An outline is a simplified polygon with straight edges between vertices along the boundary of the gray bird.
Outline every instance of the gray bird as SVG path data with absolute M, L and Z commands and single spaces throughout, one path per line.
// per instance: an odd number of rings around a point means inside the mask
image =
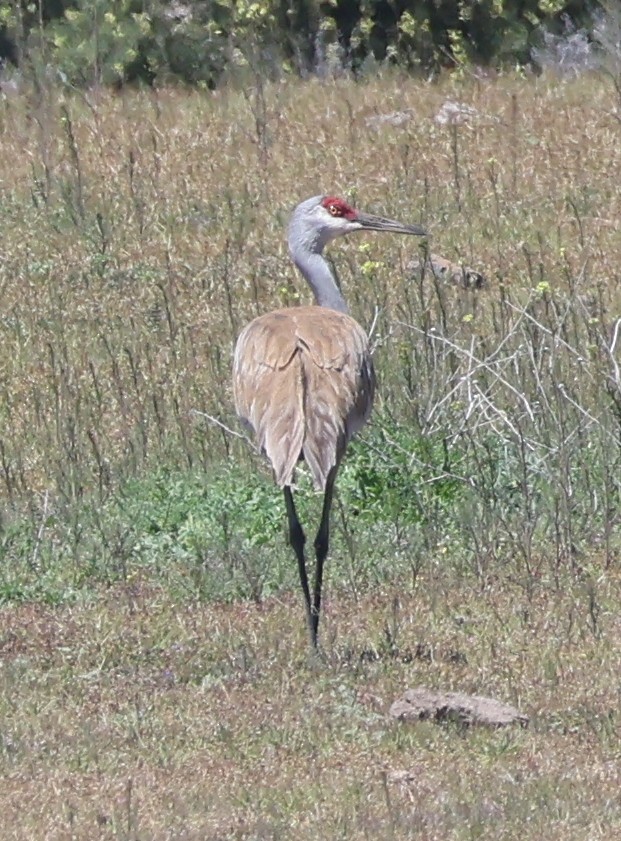
M 233 371 L 233 390 L 237 413 L 271 463 L 276 484 L 283 489 L 289 528 L 289 540 L 297 558 L 312 647 L 317 647 L 324 562 L 328 553 L 330 515 L 335 479 L 349 440 L 368 421 L 375 392 L 375 377 L 367 334 L 348 313 L 346 304 L 322 251 L 333 238 L 360 231 L 380 231 L 425 236 L 425 229 L 357 211 L 342 199 L 330 196 L 316 196 L 300 203 L 292 214 L 287 235 L 291 258 L 313 290 L 315 305 L 280 309 L 256 318 L 243 329 L 236 344 Z M 311 596 L 304 552 L 305 536 L 296 512 L 292 490 L 296 465 L 300 459 L 307 462 L 315 488 L 324 492 L 322 516 L 314 544 L 316 559 L 314 586 Z

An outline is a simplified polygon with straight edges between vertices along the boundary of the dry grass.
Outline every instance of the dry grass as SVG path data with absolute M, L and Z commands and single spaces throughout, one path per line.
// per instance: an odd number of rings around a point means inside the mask
M 542 592 L 529 601 L 521 591 L 495 587 L 486 591 L 429 577 L 395 604 L 395 592 L 381 590 L 356 605 L 345 598 L 328 604 L 326 646 L 321 662 L 309 661 L 297 600 L 267 602 L 261 608 L 179 605 L 149 587 L 111 591 L 89 606 L 59 609 L 23 605 L 2 612 L 2 752 L 1 833 L 3 838 L 108 839 L 335 838 L 518 839 L 609 839 L 621 828 L 618 687 L 621 629 L 617 613 L 619 578 L 607 577 L 598 582 L 596 628 L 585 592 Z M 420 684 L 485 693 L 518 703 L 532 718 L 529 729 L 461 732 L 452 726 L 394 724 L 386 715 L 389 704 L 408 686 Z
M 3 247 L 0 294 L 3 314 L 3 413 L 13 433 L 3 438 L 4 480 L 8 493 L 59 488 L 70 497 L 166 454 L 182 463 L 208 461 L 231 447 L 220 431 L 200 423 L 194 411 L 230 418 L 229 353 L 240 325 L 257 312 L 308 297 L 289 265 L 282 230 L 291 206 L 301 197 L 328 190 L 350 195 L 362 205 L 399 218 L 422 221 L 432 230 L 434 251 L 469 262 L 491 276 L 496 301 L 499 280 L 518 297 L 543 281 L 560 293 L 573 283 L 584 296 L 595 295 L 596 316 L 618 312 L 619 195 L 612 174 L 620 168 L 619 123 L 611 113 L 615 100 L 603 82 L 589 79 L 571 86 L 513 80 L 479 83 L 463 90 L 387 80 L 356 86 L 347 81 L 324 84 L 308 82 L 211 95 L 174 91 L 79 98 L 5 104 L 0 128 L 4 153 L 1 162 Z M 396 238 L 369 238 L 334 252 L 354 312 L 366 324 L 381 307 L 380 331 L 393 330 L 396 317 L 411 322 L 422 306 L 432 320 L 440 317 L 431 283 L 423 298 L 409 283 L 405 264 L 418 254 L 414 243 Z M 484 116 L 453 131 L 431 119 L 448 95 L 470 103 Z M 483 317 L 492 306 L 455 293 L 448 305 L 458 327 L 463 316 L 478 313 L 477 329 L 488 330 Z M 403 126 L 368 127 L 367 118 L 410 107 L 414 116 Z M 385 365 L 383 398 L 398 399 L 388 389 L 398 370 Z M 362 281 L 351 278 L 363 261 L 368 265 Z
M 387 77 L 355 86 L 350 80 L 248 86 L 211 95 L 178 91 L 40 97 L 0 103 L 2 257 L 0 265 L 2 572 L 0 623 L 0 836 L 7 839 L 274 839 L 279 838 L 564 839 L 611 839 L 621 830 L 619 791 L 619 476 L 621 408 L 619 313 L 621 131 L 613 91 L 595 77 L 561 85 L 552 80 L 446 81 L 435 86 Z M 323 658 L 309 660 L 298 598 L 287 596 L 224 605 L 183 598 L 161 569 L 179 566 L 175 534 L 169 555 L 139 566 L 129 496 L 112 509 L 119 486 L 158 467 L 205 472 L 205 485 L 227 460 L 258 466 L 242 444 L 202 418 L 204 412 L 232 424 L 228 369 L 233 339 L 246 319 L 275 305 L 295 303 L 308 296 L 286 259 L 283 230 L 290 206 L 302 197 L 327 190 L 346 194 L 368 209 L 431 228 L 434 250 L 485 271 L 491 282 L 483 293 L 443 287 L 428 276 L 414 283 L 406 266 L 418 254 L 411 242 L 391 238 L 357 240 L 332 252 L 352 310 L 367 325 L 378 310 L 375 340 L 382 387 L 377 425 L 405 436 L 369 447 L 376 468 L 388 451 L 407 465 L 391 516 L 376 502 L 342 527 L 341 548 L 331 558 Z M 464 733 L 451 726 L 398 727 L 385 716 L 392 699 L 416 683 L 488 694 L 518 705 L 532 717 L 528 730 Z M 432 119 L 447 97 L 470 103 L 482 116 L 454 129 Z M 41 599 L 61 593 L 59 606 L 13 601 L 12 574 L 44 583 Z M 367 118 L 409 108 L 413 116 L 403 125 L 369 126 Z M 424 495 L 438 484 L 438 471 L 471 495 Z M 421 500 L 424 517 L 402 525 L 400 510 L 410 497 Z M 271 563 L 272 539 L 254 553 Z

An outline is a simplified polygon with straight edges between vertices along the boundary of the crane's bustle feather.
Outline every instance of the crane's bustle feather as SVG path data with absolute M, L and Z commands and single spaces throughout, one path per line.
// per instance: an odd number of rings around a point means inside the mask
M 331 468 L 340 462 L 349 439 L 365 422 L 371 410 L 374 387 L 374 378 L 367 337 L 361 327 L 347 314 L 318 307 L 301 307 L 267 314 L 256 319 L 247 326 L 240 336 L 236 347 L 234 369 L 234 394 L 237 411 L 243 422 L 254 430 L 258 443 L 272 463 L 275 479 L 279 486 L 291 485 L 297 460 L 302 455 L 308 464 L 316 489 L 324 490 Z

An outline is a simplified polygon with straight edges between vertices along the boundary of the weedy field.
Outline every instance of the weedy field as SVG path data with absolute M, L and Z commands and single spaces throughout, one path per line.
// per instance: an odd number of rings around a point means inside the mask
M 41 85 L 0 102 L 0 366 L 0 552 L 0 836 L 7 839 L 275 839 L 279 838 L 610 839 L 621 833 L 620 625 L 621 345 L 621 103 L 613 85 L 598 75 L 565 82 L 550 78 L 448 79 L 431 84 L 389 74 L 367 81 L 267 82 L 258 76 L 213 94 L 171 90 L 78 93 Z M 287 258 L 284 234 L 289 211 L 300 199 L 322 192 L 341 193 L 361 208 L 430 229 L 432 251 L 485 273 L 483 289 L 433 276 L 417 243 L 393 236 L 350 237 L 329 252 L 353 313 L 372 333 L 381 392 L 372 424 L 352 447 L 340 477 L 320 658 L 309 656 L 293 558 L 285 543 L 283 505 L 265 466 L 242 437 L 233 417 L 229 381 L 232 344 L 243 323 L 260 312 L 310 297 Z M 386 710 L 403 689 L 417 685 L 475 692 L 516 704 L 531 717 L 528 729 L 493 731 L 392 723 Z M 303 520 L 316 517 L 318 502 L 301 476 Z M 447 100 L 468 107 L 447 123 Z

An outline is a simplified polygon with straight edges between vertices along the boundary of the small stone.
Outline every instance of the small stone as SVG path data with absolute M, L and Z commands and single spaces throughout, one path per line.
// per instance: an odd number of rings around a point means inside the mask
M 444 721 L 453 720 L 465 726 L 481 726 L 500 727 L 518 723 L 522 727 L 528 726 L 529 718 L 514 707 L 491 698 L 458 692 L 439 692 L 421 687 L 407 690 L 402 697 L 394 702 L 389 711 L 390 716 L 404 722 L 410 721 L 431 720 L 438 723 Z

